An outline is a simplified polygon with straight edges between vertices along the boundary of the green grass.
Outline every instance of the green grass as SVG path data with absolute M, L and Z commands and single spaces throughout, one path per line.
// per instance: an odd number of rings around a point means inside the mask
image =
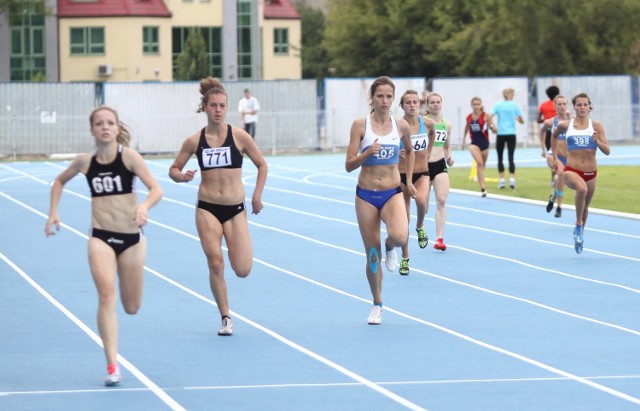
M 640 166 L 598 166 L 597 188 L 594 197 L 589 207 L 629 213 L 640 214 Z M 497 189 L 498 172 L 496 168 L 487 168 L 485 177 L 496 181 L 486 181 L 487 193 L 538 200 L 546 202 L 552 190 L 549 184 L 551 175 L 549 169 L 542 167 L 524 168 L 520 167 L 516 171 L 516 190 L 506 188 L 501 190 Z M 470 167 L 462 168 L 455 166 L 449 169 L 451 188 L 475 191 L 479 191 L 479 186 L 477 182 L 469 179 L 470 173 Z M 564 204 L 574 204 L 575 192 L 565 186 L 564 197 Z

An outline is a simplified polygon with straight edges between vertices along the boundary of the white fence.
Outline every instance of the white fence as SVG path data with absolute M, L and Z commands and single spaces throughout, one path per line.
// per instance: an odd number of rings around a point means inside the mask
M 94 143 L 89 131 L 88 114 L 101 103 L 117 108 L 122 120 L 130 126 L 133 135 L 132 146 L 143 153 L 175 153 L 183 140 L 206 124 L 204 114 L 195 113 L 200 100 L 197 82 L 169 82 L 163 83 L 0 83 L 0 158 L 90 151 Z M 244 88 L 249 88 L 261 103 L 256 136 L 257 145 L 265 152 L 273 154 L 284 151 L 344 149 L 348 144 L 352 120 L 369 112 L 368 90 L 373 78 L 353 78 L 348 79 L 325 79 L 324 92 L 318 92 L 316 80 L 287 81 L 225 82 L 229 100 L 228 123 L 241 126 L 237 105 Z M 530 84 L 525 77 L 481 78 L 437 78 L 432 80 L 432 90 L 443 95 L 443 114 L 453 125 L 451 140 L 454 146 L 460 143 L 466 115 L 471 111 L 470 100 L 473 96 L 482 97 L 486 110 L 502 98 L 501 90 L 508 85 L 516 90 L 515 101 L 521 106 L 526 122 L 518 131 L 518 140 L 525 145 L 538 144 L 538 126 L 535 122 L 538 103 L 547 99 L 543 92 L 549 84 L 556 84 L 568 98 L 584 90 L 591 96 L 594 108 L 592 117 L 603 122 L 609 139 L 615 142 L 640 142 L 638 94 L 638 80 L 628 76 L 582 76 L 578 77 L 543 77 Z M 418 78 L 394 78 L 397 100 L 406 89 L 414 89 L 420 93 L 425 88 L 426 80 Z M 394 102 L 395 115 L 402 116 L 398 102 Z M 535 89 L 538 93 L 533 96 L 529 89 Z

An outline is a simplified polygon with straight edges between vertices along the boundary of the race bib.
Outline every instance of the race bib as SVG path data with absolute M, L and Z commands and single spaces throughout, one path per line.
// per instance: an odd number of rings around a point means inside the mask
M 214 148 L 204 148 L 202 151 L 202 156 L 201 160 L 205 168 L 225 167 L 231 165 L 231 156 L 230 147 L 216 147 Z
M 426 150 L 428 147 L 428 139 L 427 134 L 420 134 L 416 135 L 411 136 L 413 148 L 414 151 L 419 151 Z
M 446 130 L 440 130 L 436 129 L 436 134 L 434 146 L 439 147 L 443 147 L 447 139 L 448 134 Z

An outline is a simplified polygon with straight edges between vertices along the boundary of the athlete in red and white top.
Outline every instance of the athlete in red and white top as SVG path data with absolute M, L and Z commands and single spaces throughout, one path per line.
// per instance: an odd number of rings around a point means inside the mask
M 472 97 L 471 102 L 472 112 L 467 117 L 462 139 L 462 146 L 465 146 L 467 134 L 470 134 L 470 144 L 468 148 L 471 155 L 476 164 L 477 176 L 478 183 L 480 187 L 482 197 L 486 197 L 485 174 L 485 168 L 489 152 L 489 130 L 497 133 L 497 127 L 493 124 L 491 114 L 484 112 L 482 101 L 479 97 Z

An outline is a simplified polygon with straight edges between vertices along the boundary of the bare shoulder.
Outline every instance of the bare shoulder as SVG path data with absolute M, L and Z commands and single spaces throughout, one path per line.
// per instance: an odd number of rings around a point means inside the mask
M 403 118 L 395 117 L 396 122 L 398 126 L 398 127 L 405 128 L 409 128 L 408 122 Z
M 124 147 L 122 153 L 123 160 L 126 166 L 127 165 L 128 165 L 136 163 L 140 161 L 144 161 L 142 156 L 140 153 L 133 149 L 129 147 Z
M 86 153 L 82 153 L 77 155 L 72 162 L 69 167 L 74 169 L 79 172 L 86 174 L 90 164 L 91 159 L 95 153 L 92 152 L 88 152 Z
M 425 125 L 430 126 L 434 126 L 435 124 L 435 123 L 432 119 L 425 116 L 422 116 L 422 119 L 425 124 Z
M 201 133 L 201 129 L 200 129 L 195 132 L 189 136 L 183 141 L 182 148 L 183 151 L 190 151 L 188 152 L 193 153 L 196 151 L 197 147 L 200 137 Z
M 231 128 L 233 137 L 236 145 L 240 152 L 244 151 L 247 147 L 251 145 L 255 145 L 255 142 L 251 136 L 243 129 L 232 125 Z
M 361 117 L 353 120 L 352 124 L 352 128 L 355 127 L 357 127 L 364 128 L 365 124 L 365 117 Z
M 357 118 L 352 122 L 351 131 L 351 136 L 358 135 L 356 136 L 361 137 L 364 135 L 365 127 L 365 118 L 363 117 L 359 117 L 361 118 Z

